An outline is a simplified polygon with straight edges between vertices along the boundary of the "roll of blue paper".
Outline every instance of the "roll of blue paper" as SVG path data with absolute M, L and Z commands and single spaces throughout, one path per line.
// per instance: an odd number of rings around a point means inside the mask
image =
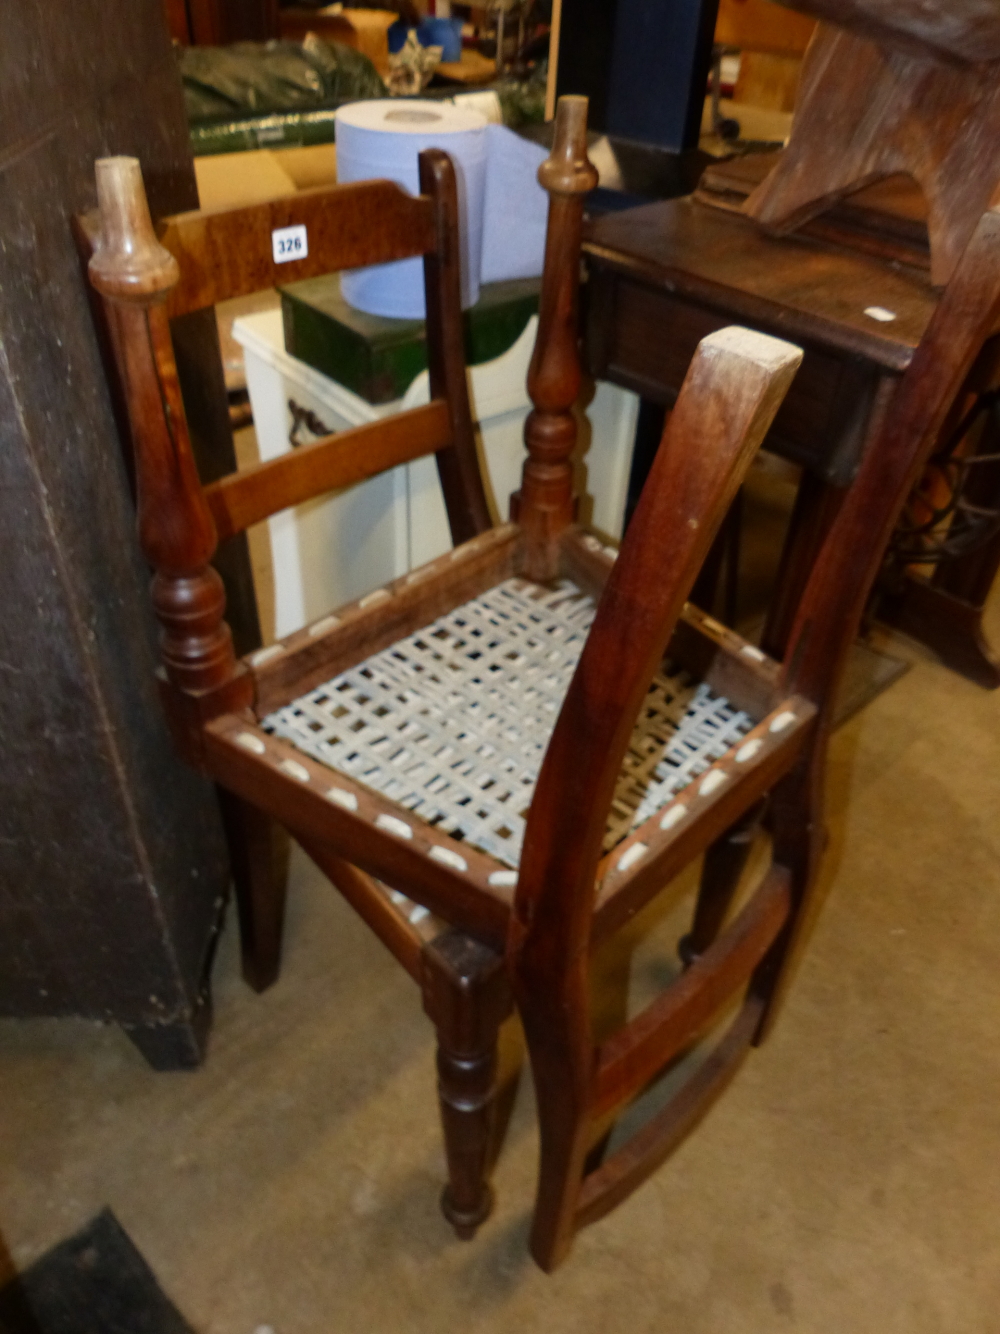
M 486 119 L 479 111 L 438 102 L 408 99 L 363 101 L 342 107 L 336 112 L 337 176 L 341 183 L 370 179 L 392 179 L 412 193 L 419 193 L 418 154 L 426 148 L 439 147 L 448 152 L 456 167 L 462 247 L 461 257 L 462 305 L 466 308 L 476 303 L 479 293 L 487 154 Z M 351 305 L 368 313 L 395 318 L 424 318 L 425 312 L 422 259 L 416 258 L 344 273 L 341 282 L 342 295 Z

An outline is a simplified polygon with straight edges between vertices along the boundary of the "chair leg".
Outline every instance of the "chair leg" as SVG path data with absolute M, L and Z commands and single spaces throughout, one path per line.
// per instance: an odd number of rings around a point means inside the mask
M 239 920 L 243 977 L 255 991 L 262 992 L 274 983 L 279 973 L 284 916 L 289 849 L 289 839 L 285 830 L 267 815 L 220 786 L 218 793 L 229 850 Z
M 759 967 L 751 987 L 763 999 L 765 1007 L 754 1040 L 755 1046 L 764 1041 L 771 1029 L 794 970 L 800 946 L 811 919 L 811 901 L 817 885 L 819 865 L 828 839 L 824 819 L 824 788 L 826 753 L 826 730 L 795 768 L 772 792 L 768 815 L 774 861 L 791 871 L 792 911 L 789 923 Z
M 500 1024 L 511 1011 L 512 1003 L 502 956 L 455 930 L 447 930 L 423 947 L 423 1006 L 437 1029 L 438 1091 L 449 1177 L 441 1198 L 442 1211 L 460 1239 L 470 1240 L 492 1209 L 493 1197 L 488 1177 L 496 1095 L 497 1041 Z
M 680 940 L 677 950 L 683 963 L 689 967 L 715 940 L 731 905 L 766 808 L 766 800 L 762 799 L 729 828 L 726 833 L 706 850 L 698 895 L 691 931 Z

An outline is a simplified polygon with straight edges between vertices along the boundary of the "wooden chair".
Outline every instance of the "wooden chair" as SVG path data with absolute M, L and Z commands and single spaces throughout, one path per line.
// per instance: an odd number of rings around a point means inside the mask
M 525 1027 L 538 1096 L 542 1154 L 531 1251 L 545 1270 L 561 1262 L 577 1228 L 601 1216 L 648 1174 L 705 1110 L 770 1023 L 822 846 L 822 780 L 830 696 L 872 572 L 872 535 L 890 526 L 929 431 L 942 384 L 962 375 L 972 334 L 996 315 L 996 219 L 987 217 L 937 314 L 918 368 L 904 379 L 894 423 L 843 507 L 800 609 L 791 651 L 782 665 L 684 601 L 713 536 L 795 372 L 800 353 L 782 341 L 732 328 L 710 336 L 697 349 L 620 555 L 574 525 L 570 462 L 579 378 L 576 313 L 583 196 L 597 178 L 585 154 L 585 99 L 561 101 L 552 156 L 539 173 L 552 198 L 538 337 L 529 377 L 528 454 L 511 524 L 490 528 L 475 462 L 461 354 L 454 178 L 444 153 L 423 154 L 419 199 L 382 182 L 336 187 L 254 209 L 168 218 L 152 233 L 136 161 L 110 158 L 98 164 L 100 215 L 90 272 L 107 310 L 136 446 L 140 541 L 153 570 L 153 606 L 163 628 L 162 698 L 181 752 L 229 791 L 251 833 L 275 819 L 288 829 L 422 987 L 424 1006 L 437 1029 L 440 1102 L 449 1172 L 441 1206 L 460 1236 L 471 1236 L 491 1208 L 487 1170 L 498 1027 L 515 1001 Z M 271 232 L 294 224 L 307 227 L 309 254 L 280 277 L 425 253 L 432 401 L 427 407 L 327 439 L 202 489 L 191 460 L 169 344 L 170 316 L 276 282 Z M 219 583 L 209 564 L 216 541 L 293 503 L 427 452 L 436 453 L 456 545 L 454 551 L 240 662 L 233 656 Z M 703 852 L 702 883 L 680 979 L 644 1012 L 598 1044 L 587 999 L 589 955 Z M 608 1125 L 733 1000 L 737 1016 L 714 1051 L 660 1114 L 623 1148 L 598 1164 Z M 262 864 L 237 851 L 234 861 L 248 974 L 260 983 L 275 975 L 282 894 Z M 731 915 L 751 836 L 767 806 L 772 863 L 744 904 Z

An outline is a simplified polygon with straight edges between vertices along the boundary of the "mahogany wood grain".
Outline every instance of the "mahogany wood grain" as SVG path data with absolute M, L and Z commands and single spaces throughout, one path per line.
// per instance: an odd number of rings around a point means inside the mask
M 690 602 L 685 604 L 668 645 L 665 657 L 668 662 L 685 669 L 754 718 L 762 717 L 778 704 L 778 685 L 779 665 L 733 630 L 717 622 Z M 614 566 L 615 555 L 596 539 L 573 526 L 560 539 L 560 571 L 597 599 L 601 597 L 609 575 Z
M 655 1116 L 617 1152 L 583 1181 L 574 1217 L 574 1227 L 579 1228 L 596 1222 L 620 1203 L 645 1180 L 687 1136 L 732 1080 L 749 1049 L 760 1022 L 762 1003 L 759 998 L 750 995 L 718 1047 L 659 1113 Z
M 521 536 L 516 526 L 508 525 L 489 531 L 445 555 L 346 606 L 249 659 L 255 689 L 255 709 L 261 717 L 425 625 L 519 571 L 521 559 Z
M 930 249 L 927 227 L 927 203 L 922 191 L 911 177 L 897 174 L 864 186 L 828 206 L 823 213 L 800 225 L 799 233 L 823 242 L 929 271 Z M 741 214 L 747 197 L 760 185 L 780 161 L 782 150 L 753 154 L 712 164 L 702 175 L 693 198 L 712 207 Z
M 807 895 L 820 854 L 822 840 L 810 812 L 821 808 L 822 775 L 834 701 L 833 694 L 895 523 L 985 342 L 1000 317 L 1000 212 L 991 209 L 983 216 L 935 312 L 926 335 L 900 385 L 888 415 L 828 533 L 807 584 L 793 626 L 783 672 L 783 683 L 816 702 L 821 711 L 816 744 L 773 794 L 769 818 L 776 860 L 792 869 L 795 910 L 789 939 L 767 985 L 768 1001 L 758 1039 L 767 1033 L 789 980 L 807 917 Z
M 761 636 L 761 647 L 772 657 L 781 661 L 787 647 L 793 621 L 815 561 L 845 495 L 845 488 L 833 486 L 809 472 L 804 472 L 800 480 L 785 535 L 773 595 L 769 603 Z M 890 391 L 897 387 L 889 384 Z
M 168 297 L 168 318 L 255 292 L 337 270 L 385 262 L 429 252 L 436 242 L 432 204 L 424 197 L 413 197 L 390 181 L 367 181 L 300 191 L 262 205 L 181 214 L 163 219 L 158 228 L 159 242 L 180 266 L 180 280 Z M 274 263 L 272 232 L 294 225 L 306 226 L 309 252 L 305 259 Z
M 195 687 L 171 658 L 175 680 L 164 687 L 174 725 L 200 763 L 239 800 L 265 811 L 298 838 L 421 985 L 438 1033 L 440 1099 L 450 1171 L 443 1208 L 461 1236 L 470 1234 L 489 1210 L 488 1148 L 494 1093 L 496 1028 L 516 992 L 535 1074 L 543 1146 L 531 1250 L 545 1270 L 561 1262 L 578 1227 L 602 1214 L 649 1173 L 725 1086 L 750 1042 L 761 1037 L 780 997 L 822 846 L 822 780 L 831 697 L 885 524 L 1000 307 L 1000 224 L 990 216 L 937 309 L 924 274 L 894 274 L 900 319 L 893 330 L 867 329 L 851 303 L 879 299 L 855 264 L 852 288 L 837 290 L 845 268 L 816 259 L 812 243 L 763 239 L 746 220 L 735 229 L 796 256 L 770 290 L 744 292 L 746 308 L 817 336 L 833 322 L 843 363 L 872 352 L 882 372 L 902 380 L 853 487 L 827 536 L 796 617 L 789 656 L 780 666 L 684 601 L 740 482 L 782 403 L 802 356 L 787 343 L 739 329 L 717 329 L 699 345 L 680 388 L 653 469 L 618 558 L 572 527 L 569 408 L 579 382 L 575 322 L 582 195 L 591 181 L 582 104 L 571 99 L 561 110 L 554 155 L 540 176 L 552 195 L 540 332 L 529 385 L 536 408 L 525 429 L 529 453 L 517 506 L 522 525 L 487 531 L 476 485 L 460 346 L 453 171 L 440 156 L 424 161 L 422 180 L 436 228 L 426 269 L 434 396 L 451 404 L 443 429 L 454 445 L 437 451 L 454 535 L 473 535 L 454 551 L 237 665 L 218 649 L 222 607 L 202 597 L 193 614 L 196 645 L 186 669 L 203 673 Z M 544 578 L 567 572 L 600 596 L 595 619 L 562 706 L 533 797 L 515 891 L 489 884 L 501 863 L 462 843 L 463 868 L 430 853 L 452 841 L 389 800 L 257 727 L 249 703 L 266 713 L 516 572 Z M 685 811 L 654 815 L 602 858 L 605 820 L 635 717 L 667 647 L 758 720 L 748 736 L 674 799 Z M 154 239 L 135 263 L 125 246 L 103 278 L 113 311 L 142 310 L 123 364 L 137 394 L 131 406 L 153 416 L 153 459 L 169 455 L 183 480 L 162 492 L 169 514 L 152 521 L 150 542 L 174 582 L 190 575 L 171 566 L 173 543 L 199 576 L 215 542 L 212 511 L 175 446 L 170 360 L 152 349 L 175 270 Z M 589 966 L 592 949 L 708 848 L 700 957 L 662 998 L 598 1049 L 590 1023 Z M 613 1111 L 691 1041 L 744 984 L 748 996 L 731 1031 L 663 1112 L 600 1168 L 591 1155 Z M 743 859 L 726 842 L 750 826 L 765 795 L 773 855 L 763 883 L 733 923 L 719 931 Z M 426 907 L 453 928 L 427 945 L 392 910 L 374 877 Z M 691 284 L 719 314 L 726 285 L 703 272 Z M 315 482 L 332 455 L 323 444 L 300 467 Z M 822 314 L 808 311 L 805 287 L 823 274 Z M 211 496 L 259 495 L 259 475 L 245 487 L 217 488 Z M 675 280 L 663 266 L 640 258 L 666 292 Z M 785 319 L 777 295 L 795 290 L 799 306 Z
M 558 105 L 552 154 L 539 171 L 539 179 L 550 195 L 545 257 L 536 340 L 528 374 L 528 391 L 533 407 L 524 426 L 528 460 L 524 463 L 521 488 L 512 501 L 512 513 L 524 530 L 527 545 L 525 573 L 541 581 L 552 577 L 558 560 L 554 539 L 574 520 L 573 475 L 569 460 L 577 439 L 577 426 L 572 410 L 579 394 L 581 374 L 577 352 L 578 262 L 582 229 L 584 195 L 597 184 L 597 172 L 586 156 L 586 98 L 562 97 Z
M 678 942 L 679 957 L 687 967 L 705 953 L 717 937 L 732 905 L 766 809 L 767 799 L 763 797 L 756 805 L 749 808 L 724 834 L 706 849 L 701 872 L 697 902 L 690 932 Z
M 306 853 L 418 984 L 422 975 L 421 955 L 425 942 L 419 932 L 395 910 L 368 874 L 338 855 L 333 846 L 312 838 L 300 837 L 298 841 Z
M 420 155 L 419 170 L 421 188 L 434 204 L 434 246 L 425 252 L 426 323 L 430 393 L 433 399 L 443 399 L 449 410 L 452 450 L 438 452 L 436 461 L 453 542 L 457 545 L 487 531 L 492 526 L 482 480 L 473 429 L 464 356 L 464 327 L 461 315 L 461 253 L 455 169 L 445 152 L 431 148 Z
M 113 343 L 122 374 L 136 446 L 136 478 L 139 539 L 146 559 L 153 568 L 152 602 L 162 628 L 161 652 L 168 678 L 177 688 L 197 695 L 225 685 L 239 674 L 230 632 L 223 618 L 225 601 L 221 578 L 209 564 L 216 547 L 214 525 L 198 481 L 178 382 L 163 299 L 177 279 L 177 262 L 155 241 L 137 160 L 111 157 L 97 163 L 98 195 L 102 221 L 101 243 L 89 263 L 92 281 L 105 300 Z
M 455 931 L 446 931 L 423 948 L 421 985 L 425 1009 L 437 1029 L 438 1094 L 450 1178 L 442 1194 L 442 1210 L 461 1239 L 470 1240 L 492 1209 L 493 1197 L 488 1175 L 497 1085 L 497 1042 L 499 1026 L 511 1011 L 512 1000 L 502 955 Z
M 787 344 L 738 331 L 723 331 L 702 342 L 667 426 L 652 471 L 607 586 L 547 749 L 529 813 L 508 946 L 509 964 L 529 1046 L 538 1094 L 542 1141 L 539 1193 L 532 1235 L 532 1252 L 544 1269 L 558 1263 L 571 1243 L 575 1202 L 586 1152 L 586 1110 L 590 1094 L 592 1065 L 586 960 L 592 921 L 592 890 L 606 815 L 635 716 L 709 546 L 801 360 L 801 353 Z
M 673 986 L 599 1047 L 590 1115 L 597 1120 L 635 1096 L 716 1013 L 749 978 L 789 918 L 791 903 L 788 871 L 781 867 L 772 867 L 763 883 L 734 920 Z
M 599 887 L 594 905 L 590 945 L 595 946 L 626 924 L 696 857 L 725 835 L 735 821 L 798 767 L 815 734 L 816 709 L 798 696 L 787 702 L 798 718 L 776 743 L 744 767 L 721 761 L 719 767 L 729 775 L 727 783 L 706 798 L 696 796 L 697 781 L 675 799 L 689 808 L 690 817 L 666 832 L 660 828 L 661 813 L 653 817 L 630 834 L 629 839 L 599 861 L 596 876 Z M 623 873 L 614 869 L 631 842 L 642 842 L 648 849 L 642 860 Z M 750 741 L 767 733 L 767 721 L 747 735 Z
M 916 179 L 927 199 L 932 281 L 941 286 L 951 277 L 980 217 L 996 196 L 1000 175 L 1000 47 L 990 64 L 981 50 L 972 65 L 961 65 L 920 52 L 890 50 L 857 34 L 820 25 L 806 56 L 790 142 L 773 172 L 748 199 L 745 210 L 763 225 L 785 231 L 795 228 L 850 191 L 880 178 L 904 172 Z M 993 19 L 1000 36 L 999 9 Z
M 216 779 L 251 804 L 267 810 L 300 841 L 334 846 L 340 857 L 389 885 L 405 887 L 406 895 L 446 921 L 497 949 L 504 945 L 510 912 L 511 890 L 490 886 L 489 877 L 503 865 L 463 843 L 461 852 L 468 869 L 463 872 L 428 856 L 431 845 L 451 842 L 411 816 L 412 838 L 404 839 L 376 825 L 378 815 L 400 816 L 400 808 L 384 797 L 323 766 L 289 744 L 254 728 L 249 721 L 236 716 L 223 716 L 205 727 L 205 750 Z M 357 807 L 350 811 L 325 796 L 332 785 L 352 794 Z M 266 747 L 264 758 L 247 750 L 236 738 L 245 732 L 253 735 Z M 309 775 L 306 783 L 292 775 L 298 769 Z M 294 766 L 292 773 L 281 767 L 287 761 Z
M 935 310 L 928 331 L 903 378 L 877 438 L 863 460 L 858 476 L 833 522 L 810 577 L 793 628 L 784 679 L 788 686 L 831 709 L 829 689 L 860 621 L 862 610 L 880 565 L 883 552 L 909 492 L 917 480 L 944 421 L 1000 315 L 1000 209 L 984 213 L 954 275 Z
M 778 686 L 780 666 L 735 632 L 723 626 L 689 602 L 682 612 L 667 649 L 667 658 L 710 686 L 712 690 L 730 700 L 734 706 L 746 712 L 753 718 L 761 717 L 776 707 L 781 698 Z
M 803 236 L 770 236 L 748 219 L 741 226 L 734 216 L 689 199 L 653 203 L 597 219 L 587 229 L 583 252 L 602 269 L 634 280 L 644 290 L 664 293 L 719 313 L 721 320 L 747 324 L 807 345 L 858 358 L 897 375 L 906 369 L 927 327 L 938 298 L 925 273 L 916 269 L 886 267 L 871 256 L 834 250 Z M 892 322 L 879 322 L 864 313 L 875 304 L 895 313 Z
M 321 438 L 283 456 L 244 469 L 205 488 L 205 495 L 220 541 L 280 511 L 331 490 L 350 485 L 398 465 L 448 447 L 452 442 L 448 404 L 436 399 L 427 405 Z
M 791 8 L 863 34 L 887 46 L 924 55 L 934 53 L 950 59 L 974 63 L 1000 59 L 1000 7 L 995 0 L 947 0 L 943 3 L 929 3 L 925 0 L 778 0 Z

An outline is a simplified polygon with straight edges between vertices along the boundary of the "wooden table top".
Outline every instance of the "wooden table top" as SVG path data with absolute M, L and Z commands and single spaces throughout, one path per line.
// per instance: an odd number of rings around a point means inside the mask
M 936 307 L 938 296 L 925 270 L 824 244 L 801 234 L 783 237 L 769 236 L 745 216 L 686 198 L 653 203 L 598 218 L 588 223 L 583 247 L 589 262 L 647 286 L 724 312 L 755 327 L 765 327 L 793 342 L 816 345 L 863 359 L 895 375 L 905 371 Z M 880 321 L 872 311 L 890 312 L 894 319 Z

